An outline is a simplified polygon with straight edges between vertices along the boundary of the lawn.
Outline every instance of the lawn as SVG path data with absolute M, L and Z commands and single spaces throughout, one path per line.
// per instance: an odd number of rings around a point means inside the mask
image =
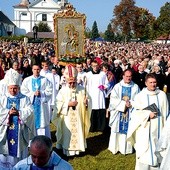
M 96 133 L 89 133 L 89 137 L 87 139 L 87 147 L 86 152 L 82 153 L 78 156 L 71 157 L 67 157 L 63 155 L 61 150 L 56 150 L 54 146 L 55 151 L 64 159 L 71 163 L 74 169 L 75 170 L 134 170 L 135 164 L 135 154 L 126 155 L 122 155 L 119 153 L 115 155 L 114 155 L 107 149 L 108 145 L 109 137 L 109 128 L 108 131 L 103 133 L 100 132 Z M 55 147 L 55 139 L 54 135 L 55 131 L 53 127 L 52 128 L 52 137 Z

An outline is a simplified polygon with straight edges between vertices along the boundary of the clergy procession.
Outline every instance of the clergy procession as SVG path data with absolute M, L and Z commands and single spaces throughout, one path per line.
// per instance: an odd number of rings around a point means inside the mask
M 134 67 L 123 68 L 120 64 L 121 61 L 117 59 L 111 64 L 105 58 L 89 55 L 84 63 L 60 65 L 56 57 L 50 57 L 49 60 L 44 60 L 40 63 L 32 63 L 31 69 L 31 74 L 23 78 L 23 74 L 18 67 L 12 67 L 5 71 L 3 79 L 0 82 L 0 123 L 0 128 L 1 132 L 0 139 L 0 169 L 25 169 L 22 167 L 33 169 L 58 169 L 55 160 L 62 159 L 61 169 L 70 170 L 74 168 L 53 151 L 50 144 L 52 139 L 50 124 L 53 124 L 56 128 L 56 139 L 55 148 L 62 151 L 67 157 L 80 155 L 84 151 L 86 154 L 87 144 L 87 140 L 89 133 L 101 132 L 109 134 L 108 150 L 114 155 L 118 153 L 125 155 L 136 153 L 136 161 L 135 170 L 161 169 L 164 170 L 169 166 L 167 159 L 169 158 L 169 135 L 168 131 L 169 127 L 168 119 L 169 109 L 168 93 L 160 89 L 157 84 L 158 80 L 157 76 L 151 71 L 145 74 L 143 88 L 141 88 L 141 83 L 135 83 L 137 78 L 137 73 L 141 74 L 141 72 L 135 71 Z M 119 79 L 116 71 L 118 66 L 121 72 Z M 142 64 L 138 62 L 140 71 L 141 71 Z M 47 157 L 41 157 L 44 152 Z M 53 64 L 56 60 L 57 65 Z

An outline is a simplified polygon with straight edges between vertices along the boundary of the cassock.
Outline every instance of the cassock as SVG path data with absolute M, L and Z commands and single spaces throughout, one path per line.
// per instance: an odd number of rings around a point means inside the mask
M 127 139 L 134 147 L 136 151 L 136 169 L 140 169 L 138 163 L 142 163 L 143 165 L 154 166 L 158 166 L 158 162 L 155 153 L 156 144 L 161 135 L 162 131 L 162 127 L 163 128 L 168 115 L 169 108 L 168 107 L 168 101 L 166 95 L 163 91 L 157 89 L 154 91 L 150 91 L 146 89 L 148 88 L 144 88 L 138 95 L 136 95 L 134 102 L 135 106 L 133 107 L 135 108 L 131 117 L 131 122 L 130 120 L 129 127 L 127 137 Z M 158 111 L 157 115 L 154 119 L 150 119 L 150 110 L 145 110 L 146 107 L 151 105 L 151 104 L 155 103 L 159 111 Z
M 89 94 L 92 100 L 92 105 L 91 122 L 91 126 L 90 130 L 91 132 L 100 131 L 104 131 L 106 124 L 106 114 L 105 97 L 105 92 L 104 88 L 107 89 L 109 83 L 106 75 L 103 71 L 99 71 L 96 73 L 92 71 L 91 71 L 87 73 L 86 72 L 87 84 L 87 91 Z M 103 88 L 100 88 L 101 87 Z
M 110 114 L 109 126 L 111 127 L 111 132 L 108 149 L 114 154 L 115 154 L 119 151 L 123 154 L 128 154 L 133 152 L 133 149 L 129 142 L 126 142 L 127 133 L 132 110 L 133 110 L 133 101 L 136 94 L 140 91 L 138 85 L 131 81 L 130 85 L 123 82 L 125 81 L 121 80 L 121 82 L 117 83 L 114 87 L 111 92 L 110 98 L 110 102 L 109 106 Z M 128 98 L 132 106 L 131 108 L 127 109 L 125 107 L 126 103 L 125 98 Z
M 33 109 L 29 98 L 23 94 L 19 93 L 15 96 L 11 96 L 8 92 L 6 95 L 1 97 L 0 104 L 0 164 L 10 168 L 10 167 L 14 165 L 20 160 L 26 157 L 27 157 L 27 152 L 29 141 L 30 140 L 34 137 L 35 133 Z M 15 107 L 19 112 L 19 116 L 9 116 L 8 112 L 12 108 L 10 107 Z
M 63 153 L 68 156 L 77 155 L 80 153 L 78 152 L 84 152 L 86 147 L 86 139 L 89 131 L 90 125 L 91 104 L 91 101 L 89 97 L 88 108 L 84 103 L 84 99 L 87 94 L 85 93 L 85 89 L 81 86 L 77 86 L 76 89 L 72 89 L 67 86 L 61 88 L 58 93 L 52 121 L 57 128 L 56 136 L 57 140 L 57 147 L 58 149 L 62 148 L 63 149 Z M 68 105 L 69 101 L 73 100 L 77 99 L 78 103 L 76 107 L 68 107 Z
M 47 78 L 40 76 L 37 78 L 33 77 L 35 76 L 31 76 L 24 79 L 22 84 L 21 87 L 21 92 L 29 97 L 33 106 L 34 110 L 35 121 L 35 125 L 37 132 L 38 135 L 46 135 L 50 137 L 50 126 L 49 128 L 50 122 L 50 117 L 51 119 L 49 112 L 48 102 L 51 98 L 52 92 L 52 85 L 50 81 Z M 36 90 L 40 90 L 40 96 L 34 96 L 34 94 Z

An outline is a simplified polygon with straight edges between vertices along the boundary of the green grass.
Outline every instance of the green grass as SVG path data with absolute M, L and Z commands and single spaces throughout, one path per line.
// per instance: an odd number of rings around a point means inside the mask
M 61 157 L 69 162 L 70 162 L 74 169 L 75 170 L 134 170 L 135 164 L 135 154 L 126 155 L 122 155 L 119 153 L 115 155 L 112 154 L 107 148 L 108 148 L 109 136 L 109 129 L 108 132 L 100 133 L 102 132 L 94 133 L 89 133 L 89 137 L 87 139 L 87 147 L 86 151 L 77 156 L 71 157 L 67 157 L 63 155 L 61 150 L 56 150 L 54 147 L 54 149 Z M 54 145 L 55 147 L 55 143 L 54 130 L 52 134 Z

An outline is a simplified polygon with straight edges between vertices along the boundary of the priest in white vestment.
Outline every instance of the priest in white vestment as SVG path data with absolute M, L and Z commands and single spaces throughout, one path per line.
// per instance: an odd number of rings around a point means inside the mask
M 109 126 L 111 127 L 111 131 L 108 150 L 109 149 L 115 155 L 118 151 L 122 154 L 128 154 L 133 153 L 133 149 L 132 145 L 128 142 L 126 141 L 127 137 L 127 133 L 132 110 L 133 110 L 133 104 L 135 95 L 139 93 L 140 90 L 137 84 L 135 84 L 132 80 L 132 71 L 128 69 L 126 69 L 123 73 L 123 79 L 113 87 L 112 91 L 111 91 L 109 108 L 110 114 Z
M 59 149 L 63 148 L 63 153 L 68 156 L 78 155 L 81 152 L 85 152 L 86 146 L 87 148 L 86 139 L 89 131 L 90 125 L 91 104 L 90 99 L 83 86 L 78 86 L 76 82 L 76 69 L 71 65 L 67 65 L 65 71 L 65 75 L 67 82 L 66 87 L 63 87 L 60 89 L 56 99 L 56 108 L 55 108 L 52 121 L 57 128 L 56 136 L 57 140 L 57 146 L 55 146 Z
M 159 169 L 158 165 L 158 160 L 155 154 L 156 146 L 157 143 L 162 133 L 162 130 L 165 124 L 165 122 L 167 118 L 169 109 L 167 97 L 165 93 L 157 88 L 157 83 L 156 78 L 153 74 L 149 73 L 148 75 L 147 73 L 145 80 L 146 88 L 142 88 L 144 89 L 138 94 L 136 96 L 134 100 L 135 105 L 134 106 L 134 110 L 131 117 L 131 121 L 129 123 L 129 127 L 127 137 L 127 141 L 131 142 L 131 143 L 134 147 L 136 151 L 136 165 L 135 170 L 142 170 Z
M 21 92 L 29 97 L 33 106 L 34 110 L 35 122 L 35 124 L 37 135 L 45 135 L 49 137 L 51 137 L 50 128 L 50 117 L 51 119 L 49 112 L 48 102 L 51 98 L 52 92 L 52 85 L 50 81 L 46 78 L 42 76 L 40 76 L 40 66 L 36 65 L 33 65 L 32 69 L 33 73 L 33 75 L 28 77 L 24 79 L 22 84 L 21 87 Z
M 6 168 L 10 169 L 11 168 L 20 160 L 27 157 L 29 141 L 33 138 L 35 134 L 34 121 L 33 109 L 29 98 L 21 93 L 19 91 L 20 75 L 16 71 L 12 70 L 6 79 L 6 83 L 8 90 L 2 97 L 1 95 L 0 106 L 0 166 Z

